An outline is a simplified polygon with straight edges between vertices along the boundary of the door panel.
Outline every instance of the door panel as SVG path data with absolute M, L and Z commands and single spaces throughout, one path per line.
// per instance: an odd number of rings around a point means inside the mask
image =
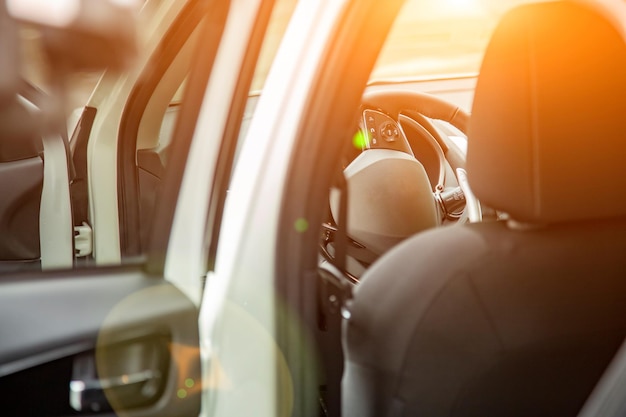
M 179 290 L 162 279 L 146 275 L 138 268 L 108 268 L 69 275 L 55 274 L 22 276 L 15 280 L 2 282 L 0 297 L 0 405 L 4 415 L 40 415 L 53 416 L 76 415 L 117 415 L 123 410 L 125 416 L 199 415 L 200 374 L 198 342 L 197 309 Z

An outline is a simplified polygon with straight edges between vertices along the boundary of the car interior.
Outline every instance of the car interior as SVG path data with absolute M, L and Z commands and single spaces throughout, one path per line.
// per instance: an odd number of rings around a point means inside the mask
M 0 204 L 0 273 L 3 319 L 0 341 L 0 405 L 1 415 L 41 416 L 94 415 L 176 416 L 199 416 L 202 390 L 199 344 L 199 305 L 165 273 L 165 258 L 188 151 L 230 5 L 221 1 L 156 1 L 146 4 L 151 15 L 142 20 L 145 40 L 140 64 L 131 71 L 106 71 L 89 99 L 70 138 L 54 137 L 64 153 L 48 146 L 52 140 L 42 141 L 36 112 L 48 106 L 51 93 L 65 94 L 57 90 L 44 92 L 24 86 L 8 110 L 0 96 L 2 139 L 0 146 L 0 185 L 6 192 Z M 79 253 L 79 233 L 96 229 L 94 211 L 117 215 L 116 203 L 120 216 L 97 230 L 99 237 L 119 227 L 119 237 L 99 245 L 95 232 L 86 253 Z M 237 94 L 244 104 L 256 58 L 260 46 L 256 40 L 247 50 L 253 56 L 247 61 Z M 54 202 L 68 205 L 69 223 L 50 222 L 48 227 L 38 219 L 54 220 Z M 69 248 L 69 265 L 49 265 L 44 261 L 58 259 L 58 247 Z M 254 28 L 259 32 L 267 23 L 272 3 L 266 3 Z M 72 198 L 54 194 L 55 178 L 63 178 Z M 66 226 L 69 235 L 43 241 L 45 232 Z M 72 169 L 71 175 L 44 171 L 53 166 L 52 160 Z M 106 259 L 96 258 L 95 251 L 103 248 L 116 255 Z M 241 121 L 242 109 L 231 109 L 233 124 Z M 226 156 L 215 171 L 231 172 Z M 118 253 L 106 243 L 119 240 Z M 209 179 L 195 185 L 211 189 Z M 0 20 L 4 19 L 4 2 L 0 2 Z M 82 50 L 97 48 L 87 42 Z M 117 25 L 106 25 L 114 33 Z M 63 238 L 64 245 L 54 244 Z
M 68 186 L 65 146 L 66 140 L 62 135 L 51 133 L 49 127 L 39 121 L 42 108 L 50 105 L 48 96 L 22 78 L 17 86 L 15 95 L 2 101 L 3 131 L 1 135 L 4 143 L 0 146 L 0 186 L 4 193 L 0 206 L 0 272 L 47 269 L 71 266 L 73 258 L 71 243 L 71 219 L 69 215 L 69 196 L 65 190 Z M 44 164 L 44 151 L 47 156 Z
M 63 130 L 56 123 L 51 127 L 51 108 L 60 109 L 63 94 L 55 89 L 41 91 L 31 85 L 36 80 L 28 79 L 20 88 L 8 111 L 2 95 L 0 165 L 3 194 L 0 210 L 0 267 L 2 288 L 0 295 L 4 319 L 0 327 L 0 407 L 2 415 L 39 416 L 100 415 L 198 415 L 200 407 L 200 377 L 198 322 L 198 307 L 160 272 L 148 272 L 140 262 L 94 268 L 94 258 L 74 260 L 74 248 L 79 251 L 80 229 L 72 229 L 89 222 L 88 186 L 93 177 L 88 175 L 89 138 L 98 116 L 106 117 L 115 111 L 88 106 L 84 111 L 72 138 L 49 134 Z M 134 200 L 124 202 L 142 213 L 141 226 L 130 232 L 137 247 L 128 250 L 129 255 L 137 255 L 153 213 L 142 210 L 147 203 L 153 208 L 167 154 L 180 95 L 191 64 L 191 50 L 197 42 L 199 22 L 204 15 L 204 2 L 191 2 L 156 53 L 152 63 L 133 90 L 132 102 L 124 111 L 124 129 L 120 129 L 120 159 L 129 158 L 136 183 Z M 112 80 L 119 75 L 113 68 L 101 91 L 105 99 L 110 98 Z M 98 139 L 117 141 L 119 114 L 114 129 L 99 133 Z M 58 37 L 52 36 L 72 51 L 80 49 Z M 0 2 L 0 20 L 5 23 L 4 2 Z M 111 179 L 113 170 L 108 166 L 106 172 Z M 113 31 L 117 26 L 111 23 L 107 28 Z M 70 208 L 70 182 L 73 200 Z M 59 250 L 70 249 L 61 256 Z M 161 208 L 168 204 L 160 199 Z M 74 39 L 82 38 L 73 32 Z
M 624 247 L 626 243 L 626 200 L 620 190 L 626 185 L 624 127 L 620 114 L 626 99 L 626 44 L 620 29 L 603 10 L 580 2 L 561 2 L 523 4 L 506 13 L 490 39 L 477 82 L 470 114 L 457 105 L 392 85 L 369 87 L 363 97 L 359 128 L 345 157 L 343 174 L 330 192 L 330 213 L 322 228 L 320 264 L 323 355 L 326 359 L 322 395 L 327 410 L 341 409 L 342 416 L 576 415 L 625 338 L 626 293 Z M 467 155 L 454 137 L 467 135 Z
M 1 138 L 8 138 L 12 142 L 1 145 L 0 160 L 0 180 L 2 189 L 5 193 L 1 202 L 0 214 L 2 235 L 8 237 L 0 240 L 0 269 L 5 270 L 18 267 L 23 268 L 32 263 L 39 267 L 40 254 L 39 239 L 39 215 L 41 203 L 41 193 L 43 186 L 43 161 L 39 156 L 43 150 L 40 138 L 32 123 L 32 113 L 38 110 L 32 102 L 39 102 L 37 90 L 27 88 L 21 94 L 22 99 L 3 104 L 2 118 L 21 120 L 17 127 L 8 123 L 2 123 L 4 130 L 8 127 L 13 130 L 12 134 L 3 133 Z M 17 142 L 22 146 L 12 146 L 14 138 L 20 138 Z
M 280 226 L 300 235 L 313 234 L 312 265 L 298 281 L 283 265 L 306 269 L 306 260 L 278 247 L 275 259 L 276 279 L 278 359 L 277 386 L 279 415 L 301 415 L 290 410 L 314 397 L 311 414 L 327 417 L 480 416 L 577 416 L 626 337 L 626 257 L 626 176 L 623 110 L 626 106 L 626 43 L 623 31 L 604 10 L 581 1 L 550 1 L 524 4 L 507 11 L 492 34 L 478 74 L 456 74 L 445 80 L 378 81 L 373 77 L 363 93 L 351 131 L 335 134 L 345 141 L 344 153 L 314 169 L 334 178 L 320 203 L 325 216 L 319 228 L 309 227 L 304 213 L 293 226 L 283 214 Z M 0 350 L 1 409 L 25 415 L 197 415 L 203 412 L 199 393 L 224 388 L 212 378 L 222 370 L 213 368 L 207 380 L 200 375 L 199 309 L 186 294 L 162 276 L 163 256 L 150 233 L 169 241 L 162 212 L 174 214 L 176 193 L 166 194 L 166 168 L 182 178 L 186 161 L 179 157 L 191 141 L 198 113 L 180 111 L 191 93 L 200 106 L 204 91 L 191 89 L 195 48 L 208 29 L 201 0 L 185 9 L 141 75 L 120 115 L 120 129 L 105 139 L 117 144 L 120 252 L 127 264 L 73 272 L 56 271 L 19 280 L 7 276 L 0 300 L 4 310 Z M 44 143 L 25 121 L 13 134 L 24 137 L 19 147 L 0 144 L 0 188 L 11 191 L 0 200 L 0 271 L 55 268 L 53 259 L 66 259 L 67 238 L 48 239 L 62 223 L 55 223 L 54 172 L 45 172 L 44 159 L 66 162 L 62 137 Z M 72 209 L 76 228 L 89 219 L 87 157 L 96 108 L 87 106 L 72 140 Z M 24 86 L 20 100 L 3 106 L 2 116 L 28 121 L 44 97 Z M 249 94 L 239 136 L 243 139 L 259 96 Z M 235 142 L 219 182 L 227 194 L 228 178 L 241 141 Z M 241 366 L 236 382 L 257 383 Z M 40 318 L 34 305 L 42 304 L 49 317 Z M 134 261 L 149 250 L 147 266 Z M 281 333 L 282 319 L 294 334 Z M 312 384 L 303 393 L 298 378 Z M 297 361 L 297 349 L 303 350 L 306 361 Z M 278 245 L 291 245 L 288 237 Z

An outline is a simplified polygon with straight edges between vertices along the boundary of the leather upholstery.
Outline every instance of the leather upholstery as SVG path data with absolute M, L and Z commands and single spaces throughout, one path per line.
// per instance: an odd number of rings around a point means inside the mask
M 508 213 L 515 220 L 532 223 L 548 223 L 626 215 L 626 170 L 626 125 L 623 121 L 626 104 L 626 52 L 620 32 L 598 12 L 578 3 L 564 1 L 522 6 L 505 17 L 494 34 L 486 53 L 477 85 L 468 135 L 469 143 L 467 162 L 468 179 L 475 195 L 487 205 Z
M 512 231 L 502 222 L 432 229 L 407 240 L 389 251 L 363 275 L 350 306 L 351 317 L 344 325 L 345 366 L 342 387 L 343 417 L 476 416 L 575 416 L 626 335 L 626 261 L 623 256 L 626 246 L 626 220 L 598 222 L 583 225 L 567 224 L 525 231 Z

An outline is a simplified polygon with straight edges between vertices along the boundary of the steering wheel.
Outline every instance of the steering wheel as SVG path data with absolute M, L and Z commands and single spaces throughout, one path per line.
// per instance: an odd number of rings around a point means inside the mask
M 366 92 L 362 99 L 362 107 L 363 111 L 370 109 L 382 112 L 397 122 L 402 122 L 410 124 L 424 136 L 430 140 L 441 144 L 445 142 L 438 130 L 434 128 L 426 118 L 442 120 L 451 124 L 466 135 L 470 116 L 467 112 L 455 105 L 431 95 L 408 90 L 377 90 Z M 435 196 L 445 209 L 445 203 L 442 199 L 450 198 L 454 199 L 465 198 L 465 209 L 461 221 L 467 220 L 471 222 L 478 222 L 482 220 L 482 215 L 480 203 L 470 189 L 464 168 L 457 168 L 456 174 L 461 194 L 456 189 L 443 195 L 443 169 L 440 170 L 440 177 L 435 190 Z M 445 157 L 440 155 L 440 165 L 445 164 Z
M 361 106 L 362 120 L 360 127 L 364 136 L 357 136 L 347 160 L 351 161 L 344 169 L 342 178 L 346 181 L 345 186 L 332 189 L 330 197 L 330 210 L 333 221 L 324 224 L 325 233 L 320 241 L 321 255 L 332 265 L 338 266 L 340 273 L 330 274 L 343 277 L 339 282 L 356 283 L 364 270 L 384 252 L 410 235 L 441 224 L 441 214 L 458 223 L 482 221 L 481 206 L 469 188 L 464 168 L 465 157 L 461 153 L 447 152 L 449 140 L 433 124 L 431 119 L 438 119 L 449 123 L 466 134 L 470 115 L 458 107 L 431 95 L 405 90 L 368 91 L 363 97 Z M 413 128 L 434 152 L 428 162 L 433 173 L 438 163 L 439 178 L 430 178 L 423 164 L 415 158 L 415 152 L 403 130 L 403 126 Z M 457 167 L 456 176 L 459 187 L 445 189 L 445 173 L 449 166 Z M 346 222 L 347 227 L 335 226 Z M 337 259 L 346 260 L 337 264 Z

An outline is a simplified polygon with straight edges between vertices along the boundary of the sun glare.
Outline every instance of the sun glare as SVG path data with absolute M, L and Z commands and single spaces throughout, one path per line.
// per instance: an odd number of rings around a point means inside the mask
M 454 7 L 463 8 L 473 8 L 477 6 L 477 2 L 474 0 L 448 0 L 446 1 L 450 6 Z
M 477 72 L 490 32 L 495 24 L 498 10 L 511 2 L 519 3 L 527 0 L 407 0 L 392 29 L 371 78 L 373 79 L 428 78 L 465 74 L 473 74 Z
M 72 22 L 77 16 L 80 10 L 80 2 L 77 0 L 60 0 L 52 1 L 30 0 L 7 0 L 6 4 L 9 14 L 14 17 L 29 22 L 53 26 L 62 27 L 66 26 Z
M 447 9 L 453 14 L 461 14 L 466 15 L 483 14 L 485 11 L 484 7 L 480 0 L 443 0 L 439 2 L 442 8 Z
M 431 20 L 435 20 L 455 17 L 485 15 L 486 9 L 482 0 L 430 0 L 428 1 L 411 1 L 406 7 L 413 9 L 423 17 Z

